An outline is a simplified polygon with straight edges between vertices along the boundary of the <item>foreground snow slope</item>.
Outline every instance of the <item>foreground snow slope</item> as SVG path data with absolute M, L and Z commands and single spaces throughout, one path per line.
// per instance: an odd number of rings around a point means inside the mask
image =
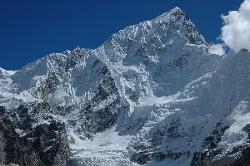
M 250 93 L 249 89 L 250 53 L 243 48 L 238 54 L 223 56 L 214 55 L 209 53 L 210 47 L 196 29 L 185 13 L 180 8 L 175 8 L 152 20 L 143 22 L 126 28 L 113 35 L 101 46 L 94 50 L 82 49 L 78 48 L 74 50 L 50 55 L 36 61 L 15 72 L 0 69 L 0 101 L 2 113 L 0 123 L 5 130 L 0 129 L 1 133 L 11 132 L 15 135 L 14 148 L 8 148 L 9 135 L 3 134 L 0 140 L 0 148 L 4 150 L 0 154 L 1 164 L 17 163 L 21 165 L 85 165 L 89 166 L 116 165 L 167 165 L 171 166 L 180 165 L 216 165 L 244 164 L 248 162 L 249 125 L 250 119 L 248 106 Z M 17 153 L 23 153 L 25 157 L 20 157 Z M 26 145 L 28 150 L 22 150 Z M 12 127 L 4 128 L 7 124 Z M 57 148 L 62 146 L 66 149 Z M 49 137 L 48 133 L 54 135 Z

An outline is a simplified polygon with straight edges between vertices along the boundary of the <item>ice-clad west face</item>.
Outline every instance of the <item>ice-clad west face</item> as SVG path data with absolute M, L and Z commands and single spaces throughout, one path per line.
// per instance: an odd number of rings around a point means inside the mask
M 113 61 L 117 61 L 124 58 L 123 56 L 128 55 L 143 54 L 147 53 L 151 57 L 147 60 L 154 62 L 158 60 L 152 57 L 155 55 L 159 55 L 160 52 L 170 46 L 178 44 L 178 46 L 187 44 L 202 45 L 206 45 L 205 41 L 201 34 L 197 31 L 195 26 L 190 20 L 186 14 L 179 8 L 175 8 L 170 11 L 161 15 L 156 18 L 149 21 L 142 22 L 136 25 L 133 25 L 126 28 L 111 36 L 104 44 L 106 50 L 110 49 L 114 49 L 121 54 L 117 55 L 113 54 L 108 57 Z
M 104 44 L 104 45 L 97 49 L 97 56 L 103 59 L 109 65 L 118 85 L 127 99 L 136 102 L 150 95 L 162 96 L 174 94 L 188 82 L 196 78 L 202 73 L 206 72 L 216 67 L 217 63 L 213 63 L 215 57 L 209 57 L 207 44 L 203 37 L 199 33 L 194 25 L 183 11 L 177 7 L 168 12 L 163 14 L 157 18 L 128 27 L 111 36 Z

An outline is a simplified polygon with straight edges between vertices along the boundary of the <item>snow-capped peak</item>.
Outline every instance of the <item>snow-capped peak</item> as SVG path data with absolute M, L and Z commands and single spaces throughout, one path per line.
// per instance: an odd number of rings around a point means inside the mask
M 186 38 L 187 38 L 189 43 L 194 44 L 206 44 L 206 42 L 202 35 L 198 32 L 196 27 L 189 18 L 187 14 L 178 7 L 176 7 L 174 8 L 168 12 L 164 13 L 156 18 L 156 19 L 151 20 L 161 24 L 164 23 L 169 25 L 167 26 L 175 26 L 175 27 L 177 31 L 180 29 L 185 29 L 185 31 L 181 34 Z M 181 30 L 180 32 L 182 32 Z
M 180 16 L 184 17 L 188 18 L 187 17 L 186 13 L 182 10 L 180 9 L 182 8 L 176 7 L 170 10 L 171 11 L 166 12 L 155 18 L 156 19 L 160 20 L 162 19 L 164 20 L 169 19 L 170 16 L 174 17 L 178 17 Z

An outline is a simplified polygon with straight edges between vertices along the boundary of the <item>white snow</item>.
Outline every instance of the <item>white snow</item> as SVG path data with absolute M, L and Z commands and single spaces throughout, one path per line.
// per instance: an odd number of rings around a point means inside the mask
M 219 144 L 219 148 L 221 148 L 225 149 L 225 153 L 232 151 L 234 147 L 246 144 L 248 137 L 248 133 L 244 132 L 242 129 L 248 124 L 250 124 L 250 115 L 249 110 L 248 101 L 241 101 L 236 107 L 233 111 L 230 117 L 230 119 L 232 122 L 232 124 L 225 132 L 220 143 Z
M 187 157 L 182 157 L 176 160 L 169 160 L 159 161 L 161 162 L 157 161 L 153 161 L 145 165 L 146 166 L 190 166 L 191 162 L 191 159 Z
M 93 140 L 88 139 L 84 141 L 85 140 L 78 139 L 76 135 L 72 138 L 75 140 L 75 143 L 71 144 L 71 148 L 75 158 L 79 158 L 80 159 L 82 163 L 86 164 L 95 165 L 101 165 L 118 166 L 122 165 L 127 166 L 132 165 L 130 166 L 135 166 L 138 164 L 131 163 L 128 158 L 128 153 L 126 149 L 128 144 L 132 138 L 132 136 L 119 136 L 117 132 L 115 132 L 115 127 L 112 128 L 107 130 L 101 133 L 96 134 Z

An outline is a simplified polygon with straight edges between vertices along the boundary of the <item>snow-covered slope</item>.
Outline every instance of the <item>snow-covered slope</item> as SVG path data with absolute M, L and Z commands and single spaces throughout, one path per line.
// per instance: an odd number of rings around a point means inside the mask
M 208 165 L 249 165 L 250 161 L 249 160 L 249 125 L 250 121 L 249 116 L 249 104 L 250 90 L 249 92 L 250 79 L 249 74 L 250 70 L 250 52 L 243 48 L 239 53 L 224 58 L 223 62 L 211 80 L 208 96 L 213 97 L 212 109 L 214 110 L 212 118 L 217 120 L 217 124 L 210 133 L 204 140 L 199 153 L 196 153 L 193 161 L 194 165 L 199 165 L 202 163 Z
M 226 165 L 239 162 L 248 162 L 245 158 L 249 157 L 247 151 L 249 140 L 249 120 L 248 105 L 250 94 L 249 88 L 250 54 L 245 48 L 237 54 L 222 56 L 214 55 L 209 53 L 210 47 L 184 12 L 178 7 L 154 19 L 127 27 L 113 35 L 102 45 L 95 50 L 83 49 L 78 48 L 74 50 L 49 55 L 32 63 L 17 71 L 7 71 L 0 68 L 0 105 L 5 107 L 0 107 L 0 149 L 4 149 L 0 156 L 0 164 L 16 163 L 22 165 L 78 165 L 97 166 L 108 165 L 112 166 L 121 165 L 127 166 L 140 165 L 163 165 L 167 166 L 186 165 Z M 10 143 L 8 132 L 13 133 L 16 139 Z M 24 157 L 12 154 L 24 153 Z M 22 150 L 26 145 L 28 150 Z M 12 147 L 8 151 L 8 144 Z

